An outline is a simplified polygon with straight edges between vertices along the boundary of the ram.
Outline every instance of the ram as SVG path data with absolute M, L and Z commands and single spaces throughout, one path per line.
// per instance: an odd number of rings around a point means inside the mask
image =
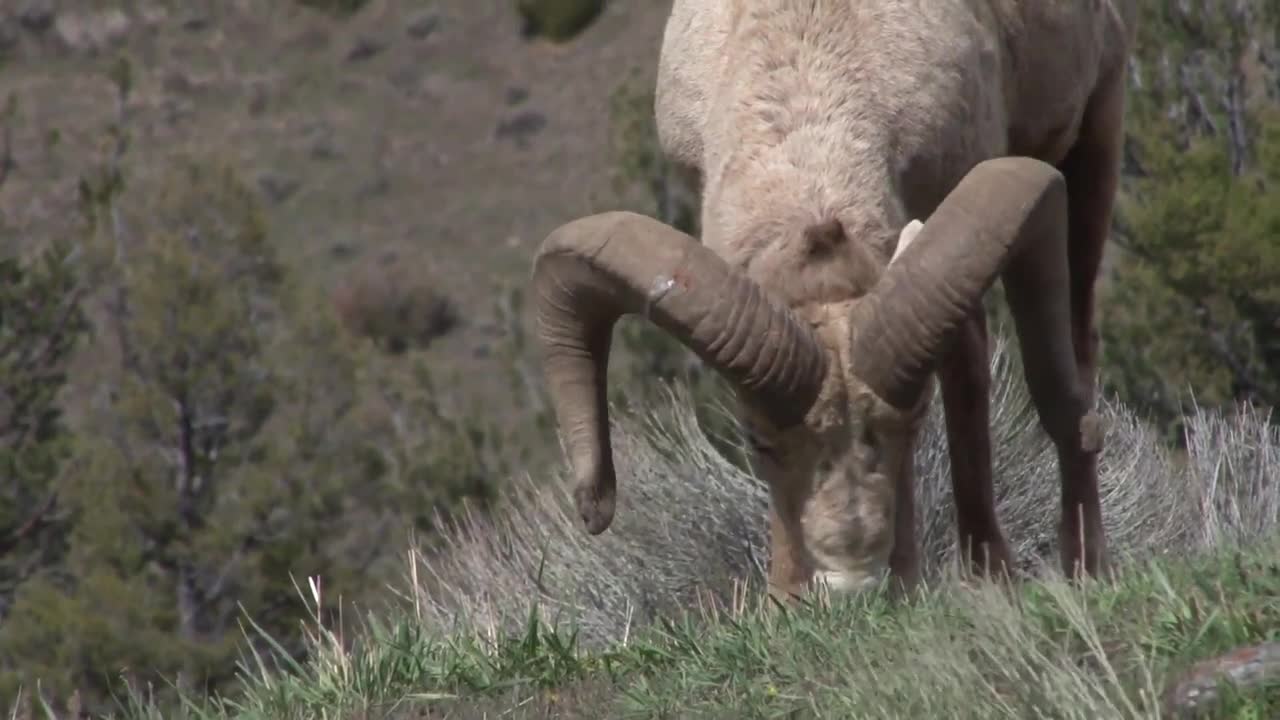
M 989 413 L 988 331 L 981 299 L 997 278 L 1002 282 L 1021 349 L 1025 379 L 1042 427 L 1055 445 L 1061 478 L 1060 559 L 1067 575 L 1101 574 L 1110 568 L 1096 471 L 1101 435 L 1094 410 L 1098 348 L 1094 292 L 1118 183 L 1127 60 L 1135 32 L 1135 0 L 674 0 L 660 52 L 655 108 L 665 154 L 697 179 L 702 197 L 701 241 L 639 214 L 610 212 L 571 221 L 549 234 L 535 257 L 532 283 L 545 376 L 577 485 L 574 496 L 587 532 L 598 535 L 612 523 L 617 482 L 610 445 L 606 379 L 612 327 L 623 314 L 642 314 L 684 343 L 735 385 L 759 473 L 771 489 L 769 586 L 775 596 L 796 598 L 816 579 L 837 589 L 858 590 L 889 575 L 909 589 L 919 578 L 913 503 L 913 447 L 936 380 L 944 407 L 959 539 L 964 556 L 977 572 L 996 576 L 1013 570 L 1013 560 L 994 508 Z

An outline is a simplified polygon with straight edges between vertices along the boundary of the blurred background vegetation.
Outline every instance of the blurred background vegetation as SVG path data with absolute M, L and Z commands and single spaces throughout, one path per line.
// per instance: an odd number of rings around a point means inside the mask
M 500 503 L 505 482 L 560 461 L 521 295 L 531 253 L 548 230 L 573 217 L 607 208 L 629 207 L 696 233 L 697 198 L 665 167 L 652 121 L 654 64 L 667 3 L 606 4 L 600 0 L 307 0 L 273 5 L 31 0 L 0 9 L 0 395 L 0 699 L 14 698 L 20 685 L 100 709 L 126 686 L 210 692 L 231 688 L 246 615 L 280 639 L 296 638 L 306 577 L 321 577 L 327 596 L 376 609 L 411 540 L 428 552 L 450 518 Z M 1266 0 L 1176 3 L 1144 0 L 1142 34 L 1132 67 L 1124 187 L 1106 267 L 1101 316 L 1106 391 L 1142 413 L 1173 447 L 1185 444 L 1183 419 L 1192 407 L 1273 406 L 1280 398 L 1280 116 L 1276 37 L 1280 6 Z M 683 348 L 638 319 L 621 322 L 611 387 L 641 400 L 673 379 L 691 386 L 705 430 L 738 462 L 732 426 L 720 411 L 726 388 Z M 997 291 L 989 303 L 996 322 L 1004 317 Z

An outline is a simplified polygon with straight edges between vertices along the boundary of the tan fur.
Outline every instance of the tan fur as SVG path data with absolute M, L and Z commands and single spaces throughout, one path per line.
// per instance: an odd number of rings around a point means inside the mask
M 861 588 L 885 571 L 894 545 L 895 481 L 910 464 L 914 440 L 929 407 L 925 401 L 909 412 L 899 412 L 880 400 L 849 370 L 851 306 L 855 301 L 805 305 L 799 309 L 832 355 L 832 367 L 840 370 L 827 375 L 822 393 L 802 425 L 781 433 L 771 425 L 764 412 L 745 406 L 746 424 L 758 443 L 766 444 L 769 451 L 757 455 L 757 470 L 768 483 L 774 495 L 775 511 L 785 515 L 784 522 L 794 527 L 793 538 L 781 539 L 781 545 L 797 544 L 793 559 L 786 558 L 787 546 L 779 553 L 779 538 L 774 538 L 772 577 L 796 575 L 796 582 L 771 584 L 793 597 L 816 570 L 835 588 Z
M 661 48 L 656 98 L 657 124 L 663 148 L 671 159 L 702 177 L 702 242 L 806 318 L 827 344 L 834 367 L 847 368 L 849 307 L 870 289 L 892 257 L 909 219 L 925 219 L 963 176 L 981 160 L 1012 154 L 1029 155 L 1057 166 L 1077 143 L 1089 101 L 1105 93 L 1104 82 L 1123 83 L 1123 65 L 1135 31 L 1135 0 L 675 0 Z M 833 373 L 804 426 L 780 434 L 758 413 L 747 413 L 761 451 L 761 472 L 774 491 L 772 579 L 774 590 L 793 595 L 817 572 L 838 586 L 858 587 L 884 570 L 894 549 L 895 488 L 909 498 L 910 456 L 923 407 L 905 415 L 893 412 L 846 371 Z M 914 550 L 903 548 L 898 573 L 908 585 L 915 580 Z M 1119 137 L 1119 123 L 1090 131 L 1107 142 Z M 844 231 L 842 238 L 830 236 L 832 220 Z

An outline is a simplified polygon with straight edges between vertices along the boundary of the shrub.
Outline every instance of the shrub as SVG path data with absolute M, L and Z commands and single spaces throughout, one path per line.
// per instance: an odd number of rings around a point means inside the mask
M 555 42 L 565 42 L 576 36 L 592 23 L 600 14 L 604 6 L 604 0 L 517 0 L 517 9 L 523 20 L 522 34 L 527 37 L 542 36 Z
M 392 354 L 400 354 L 411 348 L 421 349 L 453 329 L 459 320 L 456 308 L 448 298 L 434 288 L 429 278 L 414 265 L 387 255 L 378 262 L 353 271 L 333 293 L 332 301 L 339 320 L 347 330 L 358 336 L 370 339 L 381 349 Z
M 470 628 L 484 634 L 526 628 L 533 598 L 547 621 L 574 619 L 584 643 L 619 641 L 637 626 L 710 598 L 728 604 L 740 582 L 760 589 L 766 565 L 766 490 L 758 481 L 719 454 L 699 426 L 685 390 L 672 391 L 667 401 L 636 414 L 615 414 L 612 435 L 619 482 L 619 510 L 611 530 L 595 538 L 582 531 L 568 488 L 568 473 L 549 482 L 517 481 L 509 499 L 486 516 L 468 515 L 449 536 L 445 549 L 421 561 L 419 607 L 435 629 Z M 1117 402 L 1105 401 L 1099 409 L 1109 428 L 1100 468 L 1106 528 L 1118 565 L 1166 554 L 1179 555 L 1258 537 L 1280 519 L 1280 432 L 1247 405 L 1228 415 L 1203 410 L 1188 417 L 1188 462 L 1179 462 L 1157 433 Z M 1058 471 L 1052 447 L 1037 423 L 1020 370 L 1002 338 L 993 352 L 992 440 L 999 516 L 1024 570 L 1056 569 L 1056 522 L 1059 499 Z M 957 555 L 942 404 L 935 398 L 917 456 L 917 529 L 926 579 L 938 580 Z
M 349 16 L 355 14 L 367 4 L 368 0 L 295 0 L 301 5 L 339 16 Z

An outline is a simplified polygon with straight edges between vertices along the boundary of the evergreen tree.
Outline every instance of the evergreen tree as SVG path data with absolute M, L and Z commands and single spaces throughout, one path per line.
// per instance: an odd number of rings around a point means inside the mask
M 1177 441 L 1191 391 L 1201 406 L 1220 406 L 1245 399 L 1266 406 L 1280 402 L 1280 159 L 1280 111 L 1265 87 L 1274 72 L 1266 69 L 1267 59 L 1276 60 L 1277 10 L 1263 2 L 1183 5 L 1149 2 L 1143 8 L 1143 29 L 1133 75 L 1128 120 L 1128 163 L 1124 193 L 1117 214 L 1112 256 L 1115 266 L 1103 295 L 1104 378 L 1123 400 L 1146 410 Z
M 0 214 L 0 623 L 4 622 L 18 586 L 30 577 L 53 568 L 65 549 L 65 518 L 57 500 L 71 440 L 59 400 L 68 380 L 68 368 L 80 341 L 90 327 L 81 302 L 84 290 L 72 247 L 57 242 L 24 260 L 19 240 Z M 16 96 L 10 94 L 0 119 L 0 190 L 14 169 L 12 130 L 18 107 Z
M 240 624 L 245 614 L 290 645 L 302 610 L 297 588 L 310 576 L 321 576 L 327 591 L 358 595 L 359 578 L 380 546 L 363 533 L 370 515 L 360 505 L 367 498 L 349 488 L 358 471 L 355 448 L 341 438 L 351 405 L 355 363 L 336 344 L 331 318 L 301 320 L 307 310 L 270 244 L 256 198 L 229 167 L 187 161 L 165 180 L 115 267 L 106 324 L 113 342 L 95 370 L 93 406 L 77 446 L 75 469 L 64 495 L 76 514 L 63 574 L 26 583 L 18 592 L 13 621 L 0 628 L 0 653 L 23 664 L 21 678 L 31 683 L 38 677 L 55 698 L 79 688 L 88 702 L 105 702 L 124 680 L 148 681 L 163 688 L 169 678 L 185 689 L 213 689 L 229 681 L 243 637 Z
M 31 576 L 53 567 L 64 551 L 65 518 L 58 502 L 71 440 L 59 405 L 60 395 L 67 383 L 68 363 L 88 325 L 80 302 L 82 291 L 69 248 L 55 245 L 26 262 L 13 255 L 0 258 L 0 623 L 4 622 L 17 587 Z

